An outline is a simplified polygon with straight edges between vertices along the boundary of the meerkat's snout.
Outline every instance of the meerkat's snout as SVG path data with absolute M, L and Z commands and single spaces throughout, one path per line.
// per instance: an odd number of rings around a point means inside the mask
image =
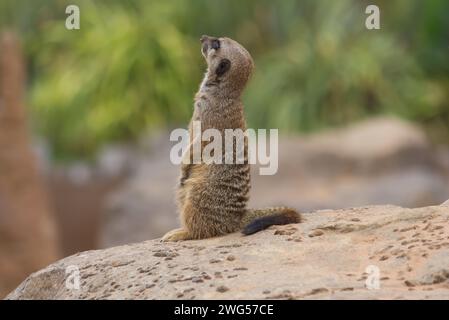
M 208 54 L 209 49 L 214 49 L 216 50 L 220 48 L 220 42 L 218 38 L 211 37 L 206 35 L 202 35 L 200 39 L 201 45 L 202 43 L 201 51 L 204 57 L 207 57 L 207 52 Z

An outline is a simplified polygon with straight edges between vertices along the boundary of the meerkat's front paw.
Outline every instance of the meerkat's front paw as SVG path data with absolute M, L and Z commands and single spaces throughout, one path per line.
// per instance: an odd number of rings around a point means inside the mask
M 187 240 L 191 239 L 188 233 L 185 229 L 179 228 L 177 229 L 175 229 L 168 232 L 161 238 L 161 241 L 167 242 L 170 241 L 178 241 Z

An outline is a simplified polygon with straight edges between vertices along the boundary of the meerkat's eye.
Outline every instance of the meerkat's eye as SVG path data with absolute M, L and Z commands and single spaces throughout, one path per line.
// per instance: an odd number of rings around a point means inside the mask
M 211 48 L 216 50 L 220 48 L 220 41 L 217 39 L 213 39 L 215 40 L 212 40 L 211 44 Z
M 221 76 L 227 72 L 230 68 L 231 67 L 231 63 L 230 60 L 226 59 L 222 59 L 224 60 L 221 60 L 215 72 L 217 76 Z

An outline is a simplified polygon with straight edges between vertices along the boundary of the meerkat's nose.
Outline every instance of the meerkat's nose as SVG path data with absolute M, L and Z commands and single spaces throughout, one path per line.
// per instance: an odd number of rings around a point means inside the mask
M 202 35 L 200 39 L 201 43 L 201 51 L 204 57 L 206 58 L 209 47 L 209 37 L 206 35 Z

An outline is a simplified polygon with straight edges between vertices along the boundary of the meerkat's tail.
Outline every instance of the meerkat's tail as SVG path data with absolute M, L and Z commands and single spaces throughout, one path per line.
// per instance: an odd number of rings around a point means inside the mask
M 249 209 L 246 213 L 242 220 L 242 233 L 245 235 L 249 235 L 265 229 L 272 225 L 283 225 L 287 224 L 298 223 L 302 221 L 301 215 L 295 210 L 291 208 L 285 207 L 271 207 L 273 208 L 259 209 Z

